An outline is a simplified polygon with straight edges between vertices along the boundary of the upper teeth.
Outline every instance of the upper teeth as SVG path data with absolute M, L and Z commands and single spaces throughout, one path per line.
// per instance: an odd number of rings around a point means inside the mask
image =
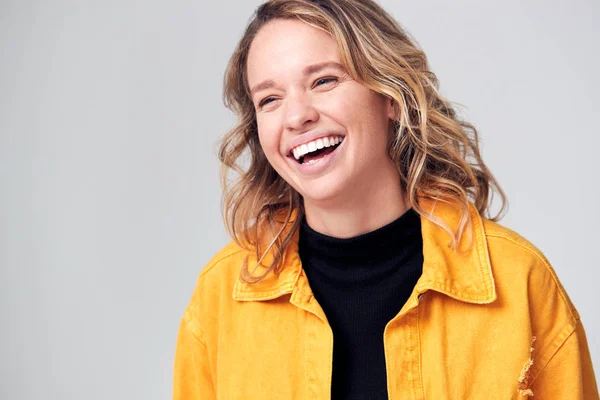
M 330 137 L 320 138 L 310 142 L 298 146 L 292 150 L 294 157 L 298 160 L 303 156 L 311 152 L 327 147 L 333 146 L 343 141 L 343 136 L 332 136 Z

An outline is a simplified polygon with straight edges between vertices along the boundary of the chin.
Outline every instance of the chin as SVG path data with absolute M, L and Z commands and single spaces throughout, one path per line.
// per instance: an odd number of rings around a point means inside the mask
M 306 188 L 299 193 L 302 195 L 305 204 L 308 203 L 328 205 L 327 203 L 330 203 L 340 198 L 340 196 L 342 193 L 341 187 L 336 187 L 329 185 L 318 185 L 322 187 Z

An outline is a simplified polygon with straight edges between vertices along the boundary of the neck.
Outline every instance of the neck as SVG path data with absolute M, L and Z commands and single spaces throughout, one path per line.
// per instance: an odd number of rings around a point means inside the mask
M 409 207 L 405 192 L 401 187 L 399 178 L 396 174 L 391 184 L 379 184 L 374 187 L 362 188 L 355 187 L 351 196 L 344 196 L 346 200 L 340 203 L 326 205 L 305 201 L 305 207 L 306 221 L 312 229 L 322 234 L 337 238 L 352 238 L 373 231 L 388 224 L 397 219 L 407 211 Z

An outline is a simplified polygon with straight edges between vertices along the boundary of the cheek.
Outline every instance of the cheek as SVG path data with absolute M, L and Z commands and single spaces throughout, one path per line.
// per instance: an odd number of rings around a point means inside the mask
M 380 129 L 388 124 L 388 119 L 385 99 L 362 86 L 356 84 L 343 91 L 340 91 L 328 105 L 324 105 L 332 116 L 341 121 L 350 125 L 367 125 L 372 129 L 376 128 Z
M 386 100 L 381 96 L 370 91 L 362 96 L 360 102 L 360 108 L 363 114 L 371 117 L 373 123 L 379 125 L 387 124 L 388 120 L 389 120 L 386 105 Z
M 373 134 L 381 135 L 382 139 L 386 137 L 388 132 L 389 124 L 388 109 L 387 111 L 385 99 L 371 92 L 369 94 L 365 94 L 361 99 L 356 110 L 356 115 L 360 115 L 361 119 L 368 124 L 369 128 Z
M 344 100 L 343 106 L 339 108 L 338 114 L 339 120 L 343 122 L 350 131 L 350 135 L 354 135 L 354 144 L 361 150 L 354 156 L 361 159 L 366 159 L 379 158 L 387 153 L 387 146 L 390 127 L 390 123 L 386 106 L 386 100 L 370 91 L 367 90 L 363 91 L 359 91 L 352 96 L 348 95 Z
M 274 136 L 270 128 L 268 123 L 267 123 L 262 119 L 257 119 L 257 125 L 259 140 L 263 149 L 267 149 L 271 147 L 274 140 Z
M 273 165 L 274 158 L 279 154 L 280 140 L 279 131 L 275 125 L 271 122 L 263 120 L 257 120 L 257 124 L 259 141 L 264 153 L 271 165 Z

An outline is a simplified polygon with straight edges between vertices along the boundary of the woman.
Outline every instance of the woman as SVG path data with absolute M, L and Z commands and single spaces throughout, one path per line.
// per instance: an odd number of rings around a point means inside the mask
M 596 399 L 598 394 L 584 330 L 578 315 L 544 255 L 527 240 L 496 222 L 500 217 L 486 218 L 493 189 L 501 196 L 503 213 L 506 198 L 480 157 L 475 127 L 458 119 L 449 102 L 439 94 L 435 75 L 429 69 L 425 55 L 386 12 L 370 0 L 276 0 L 260 5 L 232 57 L 226 75 L 224 92 L 227 105 L 239 115 L 239 124 L 224 138 L 219 155 L 223 166 L 224 216 L 233 241 L 218 253 L 201 272 L 195 292 L 181 322 L 175 362 L 174 399 L 518 399 L 533 396 L 544 399 Z M 228 170 L 238 171 L 238 180 L 229 187 Z M 250 157 L 247 169 L 239 167 L 246 153 Z

